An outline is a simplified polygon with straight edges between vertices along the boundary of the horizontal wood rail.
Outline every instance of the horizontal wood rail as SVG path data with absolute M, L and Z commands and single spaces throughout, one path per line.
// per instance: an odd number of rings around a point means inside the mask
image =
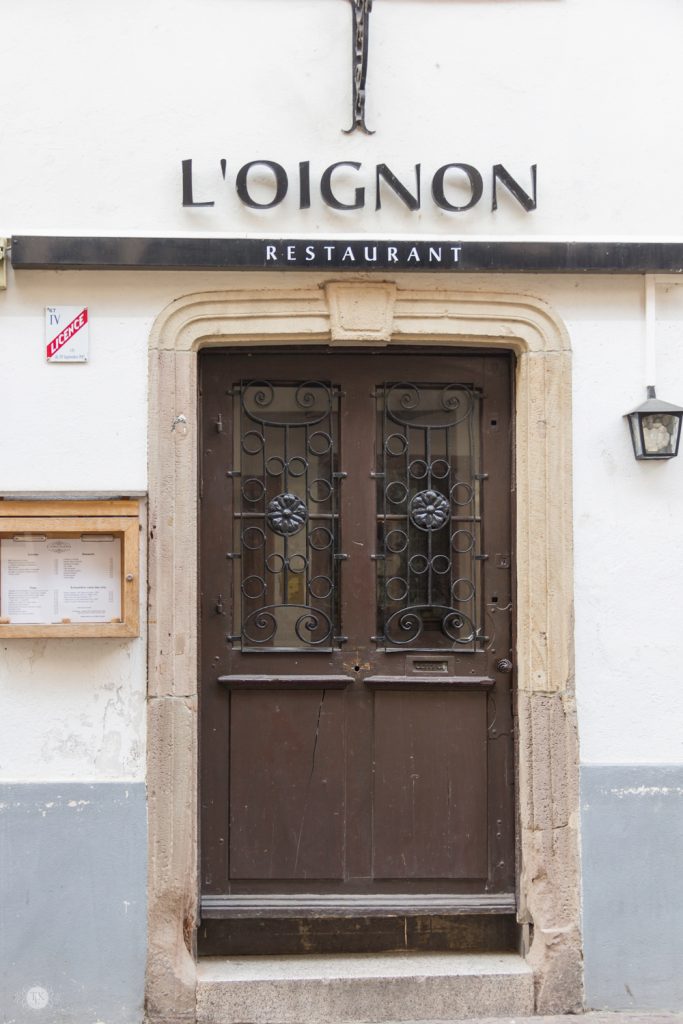
M 392 893 L 379 895 L 373 894 L 321 895 L 314 894 L 258 895 L 204 895 L 201 900 L 201 913 L 203 918 L 250 918 L 347 917 L 434 916 L 484 914 L 507 914 L 516 912 L 515 893 L 477 894 L 408 894 Z
M 471 676 L 437 675 L 416 675 L 407 676 L 397 676 L 381 675 L 369 676 L 364 679 L 365 684 L 371 689 L 394 690 L 459 690 L 464 691 L 492 689 L 495 685 L 495 680 L 489 677 Z
M 344 689 L 355 680 L 352 676 L 340 675 L 325 675 L 321 673 L 317 675 L 255 674 L 245 674 L 223 675 L 218 677 L 218 682 L 231 689 L 274 689 L 278 688 L 299 689 Z

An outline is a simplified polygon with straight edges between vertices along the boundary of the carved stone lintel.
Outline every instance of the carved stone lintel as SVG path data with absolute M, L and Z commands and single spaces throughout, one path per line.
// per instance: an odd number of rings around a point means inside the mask
M 324 287 L 329 310 L 331 339 L 332 344 L 356 344 L 363 342 L 387 344 L 391 339 L 393 330 L 394 307 L 396 295 L 396 286 L 392 283 L 329 282 Z

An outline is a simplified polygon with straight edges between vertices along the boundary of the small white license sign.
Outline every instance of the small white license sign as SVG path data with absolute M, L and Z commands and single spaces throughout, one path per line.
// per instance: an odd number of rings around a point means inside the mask
M 46 358 L 48 362 L 87 362 L 89 355 L 89 320 L 87 307 L 79 306 L 52 306 L 45 308 L 45 332 Z

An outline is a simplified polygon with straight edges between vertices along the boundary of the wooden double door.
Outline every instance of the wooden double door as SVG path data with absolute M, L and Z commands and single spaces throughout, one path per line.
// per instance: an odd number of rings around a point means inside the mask
M 200 952 L 265 951 L 295 921 L 311 936 L 311 922 L 351 922 L 358 949 L 363 922 L 514 912 L 514 751 L 512 702 L 511 359 L 505 354 L 386 351 L 204 352 L 200 360 L 201 424 L 200 476 L 201 658 L 200 710 L 201 898 Z M 235 936 L 252 934 L 243 950 Z

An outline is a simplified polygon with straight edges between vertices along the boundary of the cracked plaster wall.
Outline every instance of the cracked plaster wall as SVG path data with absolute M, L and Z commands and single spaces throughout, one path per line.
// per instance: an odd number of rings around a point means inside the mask
M 0 730 L 0 779 L 17 782 L 71 780 L 88 781 L 145 780 L 145 653 L 142 641 L 55 640 L 23 641 L 9 640 L 0 646 L 0 698 L 4 708 Z

